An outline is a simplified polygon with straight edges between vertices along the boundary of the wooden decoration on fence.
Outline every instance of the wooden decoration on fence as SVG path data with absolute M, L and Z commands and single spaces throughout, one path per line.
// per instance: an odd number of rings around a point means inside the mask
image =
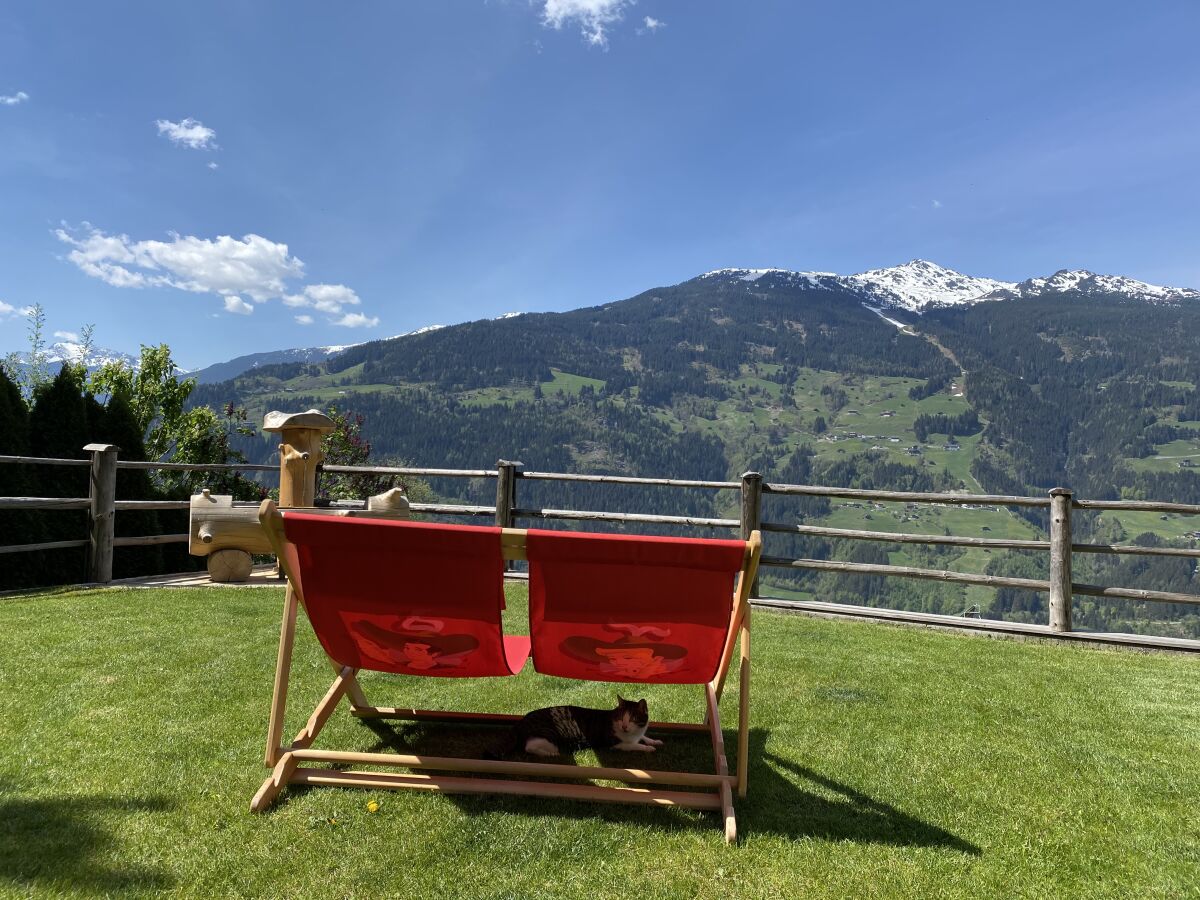
M 189 553 L 196 556 L 207 556 L 207 570 L 212 581 L 223 583 L 240 583 L 248 580 L 252 570 L 252 554 L 272 554 L 272 547 L 259 521 L 259 504 L 248 502 L 234 502 L 232 495 L 216 495 L 206 490 L 190 499 Z M 402 489 L 393 488 L 366 500 L 365 509 L 327 508 L 308 509 L 304 511 L 334 516 L 409 519 L 411 506 Z
M 321 446 L 323 436 L 335 429 L 334 421 L 319 410 L 311 409 L 306 412 L 289 414 L 277 411 L 268 412 L 264 418 L 262 432 L 280 433 L 282 442 L 279 446 L 280 456 L 280 507 L 313 507 L 315 499 L 316 471 L 324 457 Z

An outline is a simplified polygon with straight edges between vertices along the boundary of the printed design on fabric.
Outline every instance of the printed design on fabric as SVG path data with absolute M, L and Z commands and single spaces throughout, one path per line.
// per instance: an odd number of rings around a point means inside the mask
M 687 650 L 683 646 L 664 642 L 671 634 L 671 628 L 661 625 L 611 623 L 604 628 L 615 633 L 615 637 L 607 639 L 581 635 L 570 636 L 560 643 L 560 651 L 573 659 L 592 665 L 598 673 L 633 679 L 643 679 L 669 674 L 684 666 Z
M 419 616 L 409 616 L 398 622 L 396 617 L 391 617 L 390 627 L 369 619 L 362 619 L 350 624 L 350 628 L 382 658 L 417 672 L 427 672 L 432 670 L 461 668 L 479 645 L 477 638 L 468 634 L 443 634 L 446 623 L 442 620 Z

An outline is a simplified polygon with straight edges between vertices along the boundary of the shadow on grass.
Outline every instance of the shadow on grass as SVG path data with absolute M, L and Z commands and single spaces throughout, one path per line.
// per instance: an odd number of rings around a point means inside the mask
M 771 834 L 794 840 L 813 838 L 824 840 L 942 848 L 974 856 L 982 855 L 981 848 L 946 830 L 766 749 L 769 731 L 752 728 L 749 739 L 749 793 L 745 800 L 735 802 L 739 835 Z M 489 795 L 447 795 L 464 813 L 475 814 L 501 809 L 510 813 L 543 817 L 548 814 L 608 821 L 634 821 L 668 827 L 717 831 L 715 817 L 684 809 L 595 805 L 591 803 Z M 480 758 L 484 750 L 499 743 L 504 729 L 444 724 L 430 725 L 407 723 L 398 726 L 379 720 L 364 720 L 379 740 L 369 751 Z M 667 770 L 712 771 L 711 751 L 707 735 L 671 736 L 653 757 L 608 751 L 597 753 L 600 765 L 619 767 L 644 767 Z M 736 747 L 736 734 L 726 732 L 726 749 Z M 553 761 L 568 765 L 576 763 L 569 755 Z M 513 758 L 546 761 L 523 755 Z
M 160 798 L 141 799 L 105 796 L 78 797 L 48 800 L 7 799 L 0 795 L 0 885 L 8 883 L 27 888 L 39 882 L 75 892 L 114 893 L 135 890 L 164 890 L 173 886 L 175 880 L 166 873 L 144 866 L 120 864 L 118 842 L 102 822 L 113 819 L 112 813 L 135 815 L 169 809 L 171 804 Z
M 973 856 L 982 856 L 981 848 L 944 829 L 915 817 L 802 765 L 764 750 L 760 730 L 752 730 L 750 740 L 751 762 L 749 776 L 750 792 L 740 808 L 744 811 L 746 831 L 775 833 L 793 837 L 806 837 L 908 846 L 941 847 Z M 805 789 L 806 783 L 836 796 L 832 798 Z

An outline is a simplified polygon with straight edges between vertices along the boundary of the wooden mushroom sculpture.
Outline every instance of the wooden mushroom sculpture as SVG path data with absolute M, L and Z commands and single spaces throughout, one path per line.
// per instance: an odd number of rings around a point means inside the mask
M 265 415 L 262 431 L 280 433 L 280 492 L 279 505 L 285 508 L 314 506 L 316 483 L 316 471 L 323 458 L 321 443 L 323 435 L 335 429 L 334 421 L 318 410 L 312 409 L 301 413 L 270 412 Z

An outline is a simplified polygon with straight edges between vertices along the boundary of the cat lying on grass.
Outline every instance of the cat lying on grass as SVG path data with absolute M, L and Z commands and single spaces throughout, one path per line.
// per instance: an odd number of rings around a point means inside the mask
M 503 743 L 485 754 L 485 758 L 500 759 L 521 751 L 543 757 L 562 755 L 583 749 L 653 752 L 663 742 L 646 736 L 649 719 L 646 700 L 631 701 L 618 697 L 618 705 L 612 710 L 592 709 L 575 706 L 557 706 L 532 711 L 515 724 Z

